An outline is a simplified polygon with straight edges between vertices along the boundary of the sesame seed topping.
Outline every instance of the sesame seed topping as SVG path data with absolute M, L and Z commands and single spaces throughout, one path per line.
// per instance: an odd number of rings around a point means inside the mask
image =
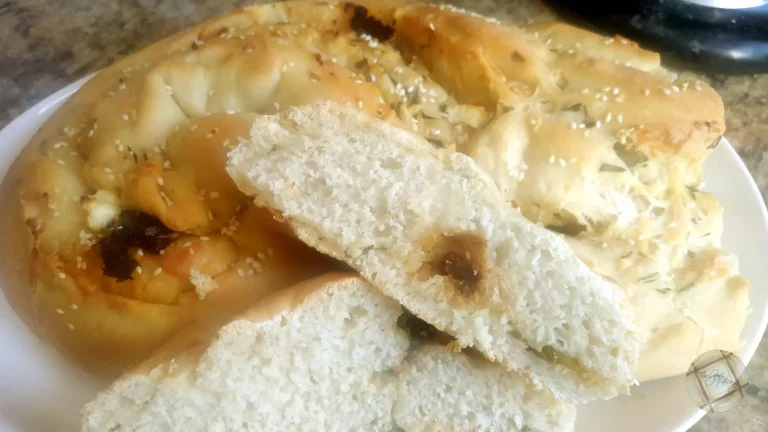
M 159 268 L 156 268 L 153 274 L 155 276 L 160 275 L 162 272 L 162 267 L 157 267 Z
M 280 109 L 280 104 L 277 102 L 275 102 L 274 105 L 275 109 L 278 110 Z
M 622 122 L 623 124 L 623 114 L 621 113 L 620 112 L 617 116 L 617 122 L 621 124 Z
M 595 127 L 597 128 L 601 128 L 602 124 L 603 123 L 599 120 L 598 119 L 595 123 Z
M 128 114 L 123 114 L 122 117 L 125 120 L 129 120 L 129 118 Z
M 67 325 L 70 330 L 74 330 L 75 327 L 74 326 L 72 323 L 68 323 Z
M 59 308 L 60 309 L 56 309 L 56 312 L 61 315 L 65 314 L 64 313 L 64 311 L 63 310 Z
M 607 113 L 605 117 L 605 122 L 607 123 L 611 122 L 612 118 L 612 113 Z
M 435 31 L 435 27 L 433 23 L 430 22 L 429 24 L 429 28 L 433 31 Z
M 143 250 L 142 249 L 138 249 L 137 253 L 139 257 L 140 256 L 144 256 Z
M 577 124 L 575 122 L 571 122 L 570 125 L 571 129 L 575 129 L 577 128 Z
M 65 164 L 63 160 L 59 159 L 57 161 L 58 164 L 63 165 Z
M 549 164 L 553 164 L 555 162 L 555 158 L 554 155 L 550 155 L 549 160 L 548 158 Z
M 575 163 L 577 160 L 577 158 L 575 157 L 571 157 L 569 161 L 569 163 Z
M 220 196 L 218 192 L 210 192 L 209 195 L 210 198 L 213 199 L 219 198 L 219 196 Z
M 612 92 L 614 95 L 618 95 L 620 91 L 621 90 L 617 87 L 613 88 Z
M 559 159 L 559 161 L 558 162 L 561 167 L 565 167 L 567 163 L 566 162 L 564 159 Z
M 664 94 L 669 95 L 673 92 L 670 89 L 666 88 L 662 90 Z
M 268 248 L 267 251 L 270 256 L 273 256 L 274 255 L 274 251 L 270 248 Z
M 209 237 L 207 236 L 202 236 L 198 238 L 203 241 L 208 241 L 209 239 Z
M 260 260 L 264 260 L 266 258 L 264 254 L 260 252 L 258 253 L 257 254 L 257 258 Z
M 245 276 L 245 273 L 243 269 L 238 269 L 237 271 L 238 275 L 242 277 Z
M 59 278 L 64 279 L 66 278 L 66 275 L 63 273 L 59 272 L 58 275 Z
M 164 185 L 164 181 L 162 177 L 158 177 L 157 180 L 158 185 L 162 186 Z
M 650 89 L 646 88 L 644 91 L 644 96 L 649 96 L 650 94 Z
M 171 164 L 169 160 L 165 160 L 163 164 L 164 169 L 171 169 Z
M 136 271 L 138 274 L 142 274 L 142 268 L 141 266 L 137 266 L 136 269 Z
M 78 310 L 78 305 L 76 304 L 71 304 L 70 308 L 73 310 Z
M 209 220 L 213 220 L 213 215 L 211 211 L 210 212 L 209 210 L 208 215 Z
M 58 149 L 58 148 L 62 147 L 66 147 L 67 145 L 67 143 L 65 142 L 59 142 L 54 145 L 54 148 Z

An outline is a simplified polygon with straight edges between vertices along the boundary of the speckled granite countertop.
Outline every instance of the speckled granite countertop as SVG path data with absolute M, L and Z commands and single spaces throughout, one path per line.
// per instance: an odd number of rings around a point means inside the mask
M 157 40 L 215 15 L 254 2 L 249 0 L 210 1 L 206 0 L 129 0 L 123 1 L 93 0 L 0 0 L 0 128 L 43 98 L 80 77 L 109 65 L 115 60 Z M 705 78 L 721 95 L 725 102 L 729 140 L 736 146 L 759 185 L 764 198 L 768 196 L 768 75 L 743 77 L 710 76 Z M 768 343 L 765 338 L 748 368 L 753 385 L 748 389 L 748 397 L 740 406 L 726 413 L 707 416 L 690 430 L 698 432 L 762 432 L 768 430 Z M 551 14 L 536 0 L 452 0 L 454 4 L 511 23 L 522 23 L 535 19 L 553 18 Z

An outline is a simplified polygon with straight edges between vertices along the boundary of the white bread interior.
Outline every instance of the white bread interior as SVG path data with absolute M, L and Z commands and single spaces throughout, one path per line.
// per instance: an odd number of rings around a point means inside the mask
M 393 413 L 396 424 L 405 431 L 438 431 L 442 432 L 465 431 L 508 431 L 523 430 L 524 425 L 529 431 L 545 431 L 568 430 L 575 424 L 576 410 L 573 405 L 552 403 L 552 397 L 545 397 L 545 393 L 530 391 L 531 383 L 521 375 L 507 370 L 500 364 L 492 363 L 478 355 L 459 354 L 438 345 L 423 345 L 412 354 L 399 374 L 398 393 Z
M 403 307 L 355 275 L 333 274 L 311 280 L 262 302 L 245 315 L 221 329 L 187 333 L 172 342 L 132 374 L 122 378 L 84 409 L 83 431 L 388 431 L 451 430 L 460 431 L 503 430 L 572 431 L 575 407 L 556 400 L 548 391 L 535 389 L 525 378 L 482 359 L 470 361 L 462 354 L 438 347 L 416 348 L 412 361 L 402 364 L 409 352 L 409 336 L 397 323 Z M 418 391 L 432 401 L 414 401 L 412 391 Z M 402 384 L 395 371 L 402 369 Z
M 638 339 L 620 293 L 610 281 L 593 272 L 577 258 L 560 236 L 526 220 L 505 202 L 493 182 L 469 157 L 435 148 L 420 137 L 353 110 L 326 102 L 289 109 L 273 116 L 260 116 L 254 122 L 250 138 L 230 153 L 228 171 L 242 191 L 255 198 L 256 204 L 274 209 L 286 219 L 300 239 L 324 253 L 344 261 L 423 320 L 456 337 L 462 346 L 474 346 L 490 358 L 531 376 L 535 382 L 547 385 L 559 398 L 574 403 L 628 392 L 638 352 Z M 540 352 L 554 354 L 558 361 L 546 361 Z

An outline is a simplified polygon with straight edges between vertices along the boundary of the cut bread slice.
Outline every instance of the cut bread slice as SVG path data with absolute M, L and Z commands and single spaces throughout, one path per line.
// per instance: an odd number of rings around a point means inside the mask
M 559 431 L 572 430 L 577 411 L 573 405 L 554 402 L 551 393 L 543 391 L 532 391 L 531 382 L 519 374 L 507 370 L 500 364 L 490 362 L 479 354 L 456 353 L 440 345 L 426 344 L 410 355 L 404 367 L 399 371 L 398 392 L 393 412 L 394 420 L 399 427 L 407 431 L 433 431 L 438 432 L 468 431 Z
M 573 431 L 575 407 L 557 400 L 549 391 L 534 388 L 528 380 L 484 359 L 468 360 L 465 355 L 436 346 L 422 348 L 418 342 L 410 343 L 408 333 L 398 326 L 398 319 L 404 312 L 401 306 L 356 275 L 334 274 L 314 279 L 256 305 L 249 313 L 219 330 L 192 331 L 177 338 L 132 374 L 122 378 L 84 410 L 83 431 L 390 431 L 402 429 L 408 432 L 427 430 L 462 431 Z M 410 350 L 413 359 L 403 363 Z
M 396 326 L 402 309 L 395 301 L 381 294 L 373 295 L 371 287 L 359 278 L 344 276 L 326 276 L 280 293 L 218 331 L 188 334 L 145 363 L 142 369 L 117 381 L 112 387 L 84 409 L 83 431 L 224 431 L 355 430 L 390 431 L 393 427 L 391 411 L 396 392 L 392 368 L 402 362 L 408 352 L 409 340 L 407 334 Z
M 462 346 L 474 346 L 490 358 L 531 376 L 537 384 L 546 384 L 559 398 L 573 403 L 628 393 L 638 353 L 638 339 L 619 290 L 608 280 L 588 269 L 559 236 L 528 221 L 505 202 L 489 177 L 469 157 L 435 148 L 421 138 L 351 109 L 328 103 L 318 103 L 255 119 L 250 141 L 242 143 L 229 154 L 228 172 L 242 191 L 254 197 L 256 204 L 278 211 L 304 242 L 348 264 L 419 317 L 457 338 Z

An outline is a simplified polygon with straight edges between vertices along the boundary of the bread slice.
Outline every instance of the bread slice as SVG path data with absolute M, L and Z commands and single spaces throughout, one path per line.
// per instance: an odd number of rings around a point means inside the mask
M 532 391 L 531 383 L 521 375 L 507 370 L 500 364 L 490 362 L 478 354 L 456 353 L 440 345 L 428 344 L 417 349 L 408 359 L 404 367 L 399 371 L 398 392 L 393 412 L 394 420 L 399 427 L 407 431 L 433 431 L 437 432 L 468 431 L 557 431 L 572 430 L 576 416 L 576 408 L 569 404 L 555 403 L 550 393 L 545 391 Z
M 250 140 L 229 153 L 228 171 L 240 189 L 254 198 L 257 205 L 269 207 L 282 214 L 302 241 L 348 264 L 419 317 L 457 338 L 462 346 L 474 346 L 490 358 L 531 376 L 535 382 L 547 385 L 559 397 L 573 403 L 627 393 L 638 353 L 638 339 L 618 289 L 609 281 L 586 268 L 559 236 L 528 221 L 506 204 L 491 179 L 468 157 L 432 147 L 422 138 L 355 111 L 329 103 L 318 103 L 255 119 Z
M 356 275 L 334 274 L 314 279 L 256 305 L 249 313 L 219 330 L 193 331 L 176 339 L 134 373 L 121 379 L 84 410 L 83 431 L 354 431 L 431 430 L 462 431 L 498 430 L 572 431 L 575 407 L 558 401 L 549 391 L 536 389 L 526 379 L 484 359 L 468 360 L 465 355 L 437 346 L 410 345 L 408 333 L 398 327 L 398 319 L 404 311 L 401 306 Z M 411 349 L 413 359 L 402 364 Z
M 389 431 L 393 428 L 391 410 L 395 396 L 395 377 L 389 372 L 405 358 L 409 344 L 408 335 L 397 327 L 397 319 L 403 310 L 395 301 L 383 295 L 373 295 L 370 286 L 360 279 L 346 276 L 325 276 L 279 294 L 218 331 L 206 334 L 192 333 L 147 362 L 142 370 L 118 380 L 112 387 L 84 409 L 83 431 L 223 431 L 356 430 Z

